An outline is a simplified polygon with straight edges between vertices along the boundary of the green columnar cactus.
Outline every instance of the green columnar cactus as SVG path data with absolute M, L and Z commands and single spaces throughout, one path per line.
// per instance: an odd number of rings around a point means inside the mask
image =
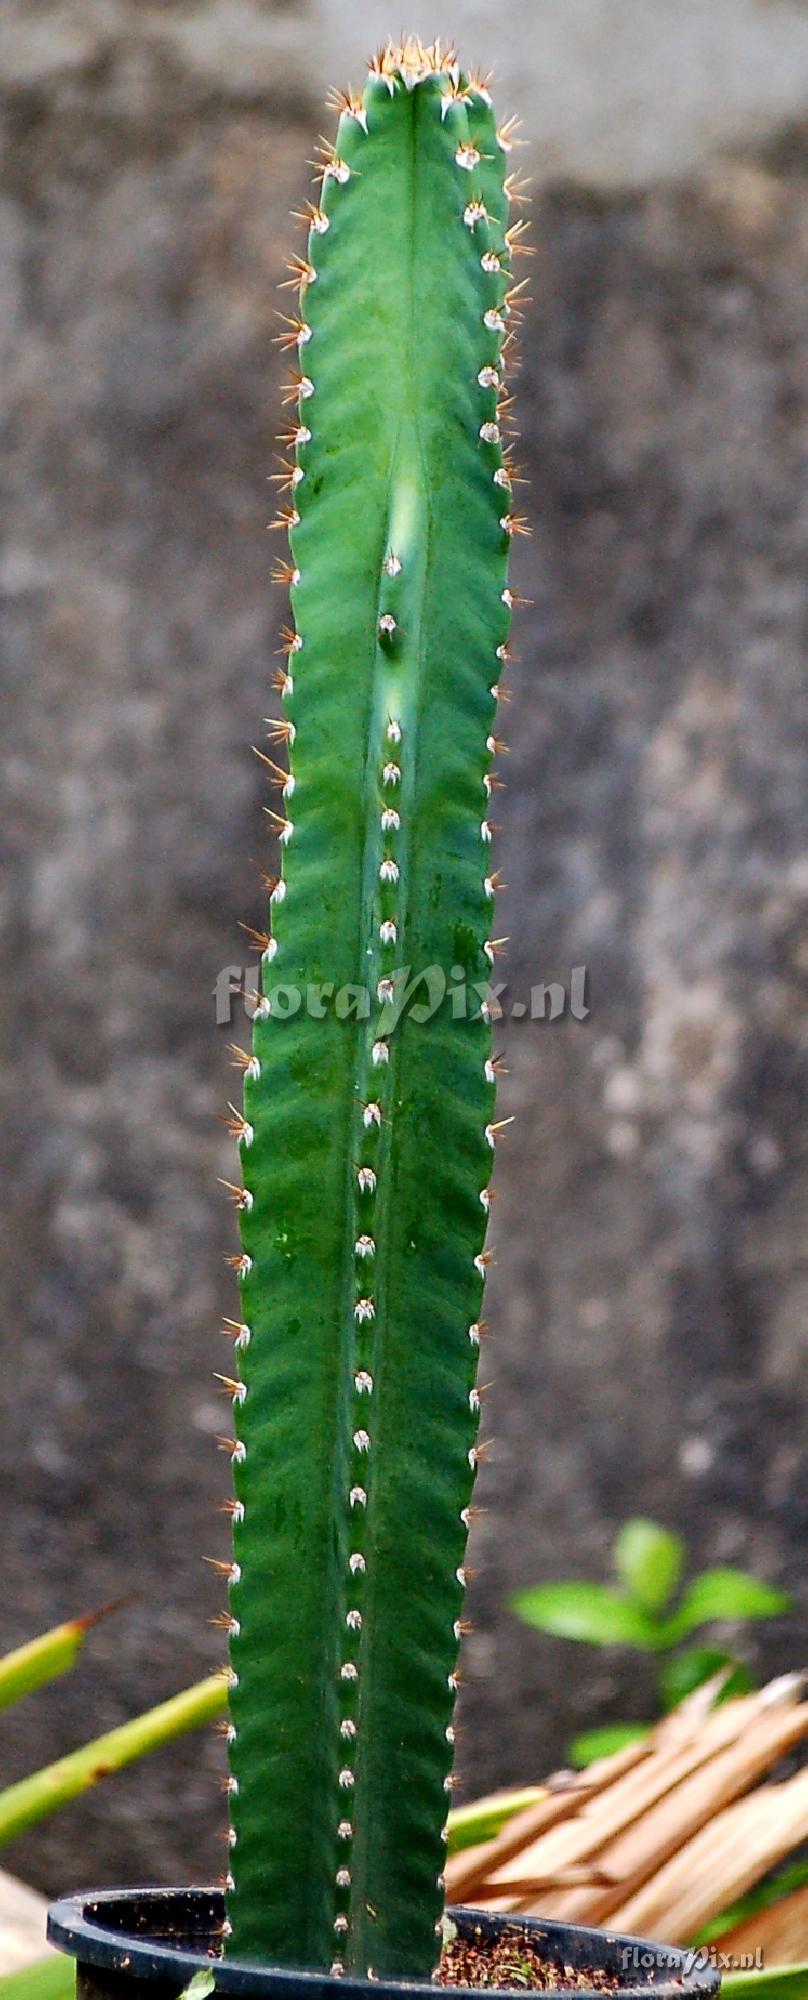
M 234 1556 L 229 1591 L 231 1852 L 226 1934 L 232 1956 L 360 1973 L 429 1975 L 435 1957 L 467 1530 L 477 1451 L 477 1362 L 495 1090 L 486 992 L 494 889 L 487 810 L 497 688 L 511 618 L 506 559 L 516 520 L 501 442 L 503 360 L 514 233 L 506 234 L 508 133 L 498 135 L 488 93 L 438 51 L 409 45 L 377 58 L 360 99 L 343 98 L 335 150 L 326 154 L 288 343 L 300 351 L 287 472 L 292 616 L 276 736 L 289 746 L 280 825 L 284 873 L 271 893 L 272 921 L 236 1133 L 241 1151 L 241 1317 L 235 1328 Z

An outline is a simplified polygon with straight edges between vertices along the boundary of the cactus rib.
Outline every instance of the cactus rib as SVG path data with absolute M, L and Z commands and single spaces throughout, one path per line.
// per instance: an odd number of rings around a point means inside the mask
M 381 58 L 358 100 L 345 99 L 299 271 L 301 306 L 281 339 L 300 354 L 285 507 L 294 625 L 284 639 L 281 727 L 291 762 L 278 822 L 284 871 L 271 893 L 272 923 L 236 1133 L 242 1157 L 239 1378 L 234 1387 L 234 1558 L 230 1584 L 230 1839 L 226 1945 L 234 1956 L 359 1973 L 429 1974 L 436 1955 L 468 1514 L 475 1467 L 479 1401 L 475 1384 L 495 1097 L 486 988 L 491 951 L 488 801 L 496 688 L 511 618 L 506 563 L 513 525 L 500 415 L 509 279 L 505 163 L 487 93 L 438 53 L 404 49 Z

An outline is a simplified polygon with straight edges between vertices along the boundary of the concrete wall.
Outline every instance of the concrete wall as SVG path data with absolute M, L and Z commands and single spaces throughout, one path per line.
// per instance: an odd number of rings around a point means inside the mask
M 519 1113 L 499 1164 L 486 1426 L 496 1441 L 484 1483 L 461 1752 L 466 1789 L 533 1775 L 558 1759 L 573 1728 L 651 1704 L 645 1671 L 525 1636 L 505 1609 L 508 1591 L 540 1576 L 601 1573 L 614 1527 L 641 1508 L 684 1528 L 697 1558 L 742 1560 L 798 1586 L 806 1553 L 805 1390 L 799 1144 L 801 905 L 807 884 L 799 759 L 805 578 L 806 8 L 744 1 L 502 7 L 503 48 L 491 47 L 491 8 L 438 6 L 413 24 L 459 32 L 522 106 L 540 184 L 520 408 L 535 538 L 521 554 L 521 584 L 535 602 L 520 621 L 501 850 L 514 989 L 588 967 L 588 1020 L 510 1025 L 504 1110 Z M 3 1637 L 9 1645 L 51 1620 L 133 1589 L 134 1603 L 95 1635 L 87 1667 L 21 1709 L 3 1756 L 9 1775 L 170 1691 L 217 1660 L 217 1587 L 199 1557 L 222 1550 L 218 1323 L 233 1301 L 222 1260 L 231 1227 L 215 1184 L 231 1163 L 218 1117 L 232 1081 L 211 998 L 217 971 L 244 951 L 236 917 L 260 922 L 261 784 L 249 747 L 264 715 L 279 604 L 268 590 L 265 524 L 280 382 L 271 308 L 329 77 L 359 76 L 359 56 L 387 27 L 381 8 L 325 5 L 15 5 L 5 10 L 0 310 L 4 384 L 2 1029 L 5 1220 L 0 1231 Z M 218 1870 L 218 1747 L 189 1743 L 72 1810 L 9 1857 L 43 1886 Z M 759 1644 L 762 1665 L 801 1665 L 806 1625 L 797 1611 Z
M 485 0 L 413 0 L 406 31 L 459 43 L 466 59 L 494 72 L 501 101 L 525 116 L 538 179 L 570 178 L 599 188 L 643 185 L 662 177 L 681 179 L 721 147 L 752 144 L 803 113 L 808 95 L 808 9 L 803 0 L 619 0 L 505 0 L 494 8 Z M 389 37 L 391 15 L 385 0 L 359 0 L 347 10 L 328 0 L 75 0 L 30 4 L 11 7 L 12 23 L 5 31 L 4 67 L 20 81 L 56 80 L 125 47 L 179 63 L 186 74 L 231 98 L 258 94 L 268 105 L 316 98 L 338 77 L 359 77 L 368 52 Z

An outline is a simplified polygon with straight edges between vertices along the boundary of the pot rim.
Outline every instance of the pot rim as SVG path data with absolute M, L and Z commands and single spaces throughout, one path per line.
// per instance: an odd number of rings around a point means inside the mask
M 152 1887 L 89 1891 L 57 1900 L 48 1911 L 47 1934 L 49 1941 L 81 1962 L 110 1972 L 148 1979 L 181 1980 L 183 1986 L 199 1970 L 215 1970 L 217 1991 L 258 2000 L 291 2000 L 294 1993 L 339 1995 L 344 2000 L 355 1994 L 383 2000 L 385 1993 L 417 1995 L 419 2000 L 435 2000 L 436 1985 L 388 1975 L 373 1980 L 296 1968 L 263 1966 L 233 1959 L 217 1959 L 196 1943 L 188 1945 L 154 1936 L 144 1929 L 128 1930 L 111 1921 L 113 1905 L 118 1916 L 152 1898 L 156 1906 L 178 1896 L 188 1905 L 207 1905 L 210 1923 L 221 1920 L 222 1890 L 197 1885 L 175 1890 Z M 630 1995 L 630 2000 L 682 2000 L 682 1995 L 716 1995 L 721 1979 L 714 1965 L 689 1961 L 684 1950 L 617 1933 L 537 1918 L 454 1907 L 446 1914 L 462 1928 L 525 1931 L 537 1944 L 540 1938 L 549 1948 L 548 1955 L 568 1962 L 574 1958 L 615 1971 L 618 1994 Z M 552 2000 L 605 2000 L 599 1989 L 558 1985 L 552 1992 Z M 635 1979 L 620 1964 L 621 1954 L 656 1954 L 658 1972 L 635 1959 Z M 459 1986 L 446 1990 L 458 2000 L 478 2000 L 480 1989 Z M 488 1989 L 514 2000 L 526 2000 L 525 1989 L 504 1988 Z M 595 1940 L 602 1948 L 599 1960 Z

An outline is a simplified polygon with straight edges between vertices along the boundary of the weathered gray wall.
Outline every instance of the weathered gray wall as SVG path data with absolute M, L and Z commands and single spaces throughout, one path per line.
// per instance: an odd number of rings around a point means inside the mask
M 799 1585 L 806 1540 L 798 1095 L 801 900 L 808 884 L 800 824 L 801 647 L 804 643 L 806 148 L 795 114 L 808 93 L 807 10 L 758 0 L 679 8 L 680 37 L 662 36 L 663 5 L 623 8 L 612 41 L 601 5 L 553 6 L 502 9 L 514 29 L 501 66 L 518 80 L 542 183 L 520 405 L 536 535 L 519 559 L 533 608 L 521 617 L 500 854 L 513 991 L 587 965 L 591 1014 L 584 1023 L 510 1024 L 504 1109 L 519 1112 L 498 1164 L 488 1427 L 496 1442 L 485 1476 L 461 1757 L 468 1787 L 530 1775 L 558 1758 L 573 1727 L 648 1702 L 645 1677 L 601 1660 L 523 1635 L 504 1607 L 513 1586 L 554 1573 L 599 1574 L 614 1527 L 639 1506 L 685 1528 L 697 1556 L 741 1559 Z M 0 1337 L 3 1343 L 2 1638 L 10 1644 L 46 1622 L 133 1588 L 136 1602 L 94 1637 L 91 1664 L 18 1712 L 1 1753 L 9 1775 L 170 1691 L 217 1660 L 217 1588 L 199 1558 L 221 1549 L 217 1322 L 233 1299 L 222 1261 L 231 1226 L 215 1185 L 231 1158 L 218 1118 L 231 1078 L 210 994 L 218 968 L 244 954 L 236 916 L 260 922 L 261 783 L 248 747 L 261 725 L 280 605 L 267 589 L 267 486 L 279 400 L 272 293 L 318 128 L 324 64 L 358 77 L 358 51 L 383 31 L 380 8 L 352 9 L 345 60 L 335 5 L 8 3 L 0 264 L 4 397 L 2 1022 L 5 1219 L 0 1235 Z M 42 1884 L 203 1873 L 219 1866 L 216 1744 L 194 1741 L 72 1810 L 9 1857 Z M 468 21 L 470 54 L 489 55 L 491 8 L 435 7 L 447 33 Z M 805 1622 L 795 1613 L 760 1648 L 771 1667 L 803 1662 Z
M 663 176 L 680 179 L 723 147 L 759 141 L 790 119 L 803 115 L 808 97 L 808 5 L 802 0 L 643 0 L 498 0 L 410 0 L 406 32 L 460 42 L 476 64 L 494 70 L 501 101 L 524 112 L 533 140 L 533 169 L 540 179 L 568 177 L 601 188 L 645 185 Z M 337 76 L 358 78 L 368 54 L 392 33 L 389 0 L 354 0 L 349 9 L 330 0 L 68 0 L 7 0 L 8 24 L 4 26 L 5 63 L 20 81 L 48 83 L 127 48 L 147 60 L 180 64 L 185 78 L 230 100 L 259 97 L 270 104 L 292 97 L 302 106 L 319 97 Z

